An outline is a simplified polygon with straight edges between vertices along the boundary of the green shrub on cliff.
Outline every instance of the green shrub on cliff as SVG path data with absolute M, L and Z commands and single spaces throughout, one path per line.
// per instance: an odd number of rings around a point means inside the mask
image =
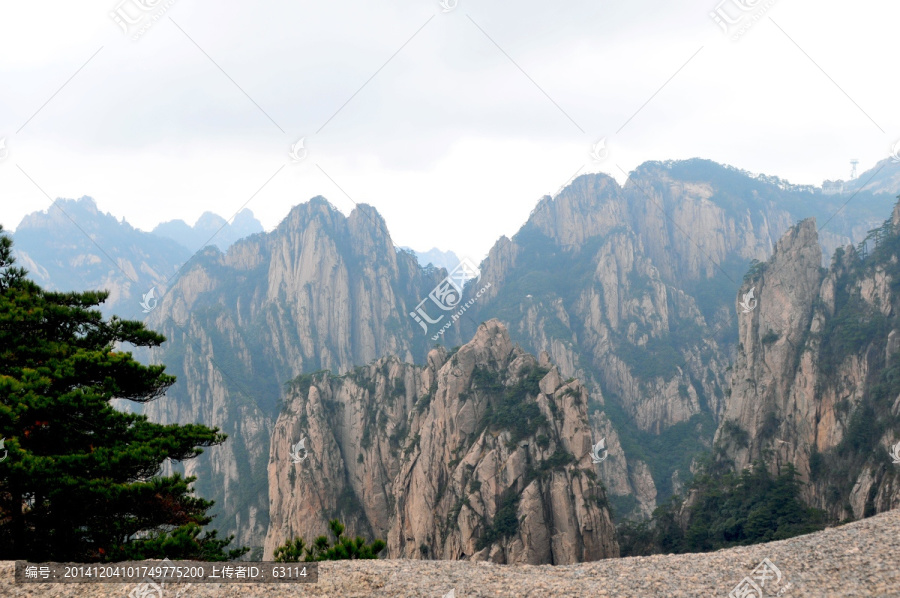
M 691 488 L 695 495 L 686 513 L 682 512 L 685 504 L 676 497 L 656 509 L 650 521 L 624 523 L 618 527 L 621 556 L 674 553 L 705 552 L 730 547 L 779 540 L 824 529 L 827 522 L 825 511 L 805 506 L 799 498 L 800 484 L 796 470 L 789 463 L 774 477 L 762 463 L 755 463 L 753 467 L 738 474 L 732 472 L 716 475 L 703 472 L 692 481 Z M 680 523 L 686 514 L 686 526 Z
M 342 536 L 345 527 L 338 519 L 331 519 L 328 524 L 334 537 L 334 544 L 330 544 L 326 536 L 318 536 L 310 546 L 301 537 L 297 537 L 276 548 L 274 554 L 276 562 L 297 562 L 301 560 L 308 562 L 330 560 L 367 559 L 377 559 L 379 553 L 387 546 L 383 540 L 377 539 L 368 544 L 364 538 L 358 536 L 354 539 Z

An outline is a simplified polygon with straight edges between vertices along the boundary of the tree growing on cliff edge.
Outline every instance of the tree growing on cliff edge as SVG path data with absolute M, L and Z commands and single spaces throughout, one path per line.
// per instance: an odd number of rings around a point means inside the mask
M 12 242 L 0 225 L 0 440 L 4 444 L 0 458 L 0 559 L 91 562 L 109 560 L 157 558 L 224 560 L 245 554 L 246 549 L 224 551 L 233 538 L 218 539 L 215 532 L 200 532 L 212 519 L 206 514 L 213 502 L 192 496 L 191 477 L 159 476 L 161 465 L 165 460 L 181 461 L 198 456 L 203 448 L 223 443 L 226 435 L 200 424 L 164 425 L 149 422 L 145 416 L 121 412 L 109 405 L 114 397 L 144 404 L 161 396 L 176 379 L 164 373 L 164 366 L 144 366 L 116 347 L 125 342 L 136 347 L 155 347 L 166 339 L 137 322 L 111 318 L 106 322 L 96 307 L 108 297 L 108 292 L 49 292 L 26 278 L 26 271 L 13 265 Z
M 335 538 L 334 544 L 330 545 L 326 536 L 318 536 L 311 545 L 307 545 L 303 538 L 297 537 L 276 548 L 274 554 L 275 562 L 297 562 L 302 559 L 307 562 L 330 560 L 368 559 L 377 559 L 379 553 L 387 546 L 382 539 L 376 539 L 369 545 L 361 536 L 351 539 L 342 535 L 346 527 L 337 519 L 333 519 L 329 521 L 330 529 Z

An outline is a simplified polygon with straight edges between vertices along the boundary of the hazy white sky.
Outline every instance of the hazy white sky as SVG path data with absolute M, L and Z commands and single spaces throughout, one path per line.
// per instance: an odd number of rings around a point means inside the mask
M 824 178 L 848 178 L 850 158 L 859 158 L 861 172 L 886 156 L 900 135 L 899 82 L 892 68 L 900 3 L 888 1 L 717 0 L 517 2 L 445 0 L 446 13 L 438 1 L 238 2 L 227 0 L 92 0 L 80 2 L 5 2 L 0 5 L 0 140 L 0 223 L 13 229 L 27 212 L 46 209 L 56 197 L 94 196 L 101 208 L 147 231 L 164 219 L 181 218 L 191 223 L 207 209 L 229 218 L 244 204 L 270 229 L 294 206 L 320 193 L 347 214 L 356 202 L 373 204 L 385 218 L 395 243 L 423 250 L 435 246 L 480 260 L 500 234 L 514 234 L 542 195 L 555 193 L 575 172 L 605 171 L 619 179 L 643 161 L 703 157 L 802 183 L 820 184 Z M 727 18 L 755 25 L 737 38 L 741 24 L 724 33 L 709 14 L 717 9 Z M 603 162 L 591 159 L 591 145 L 605 137 L 610 154 Z M 111 16 L 153 24 L 141 34 L 141 22 L 124 32 Z M 307 156 L 297 163 L 288 152 L 302 136 Z

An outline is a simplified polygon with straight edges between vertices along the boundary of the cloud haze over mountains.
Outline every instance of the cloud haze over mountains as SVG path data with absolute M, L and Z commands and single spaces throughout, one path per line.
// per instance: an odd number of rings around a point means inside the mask
M 0 57 L 7 94 L 0 115 L 0 137 L 5 137 L 10 157 L 0 163 L 0 196 L 9 199 L 3 220 L 10 227 L 29 212 L 45 209 L 53 198 L 92 195 L 102 210 L 122 216 L 139 229 L 150 230 L 164 218 L 192 222 L 208 211 L 228 217 L 246 203 L 268 231 L 297 203 L 322 194 L 347 215 L 358 202 L 375 206 L 391 224 L 397 244 L 424 249 L 436 246 L 479 259 L 499 235 L 512 235 L 541 195 L 555 193 L 577 173 L 603 171 L 619 180 L 644 161 L 703 157 L 807 185 L 849 177 L 849 159 L 858 158 L 863 171 L 887 156 L 900 135 L 900 122 L 892 101 L 900 92 L 893 77 L 871 77 L 876 58 L 894 55 L 892 24 L 900 20 L 900 5 L 888 2 L 858 3 L 848 19 L 846 3 L 830 0 L 813 5 L 779 0 L 736 42 L 710 16 L 718 4 L 707 0 L 601 3 L 579 0 L 559 6 L 528 0 L 514 3 L 459 1 L 454 10 L 443 13 L 439 2 L 280 4 L 273 10 L 257 10 L 229 0 L 212 6 L 178 1 L 135 42 L 108 15 L 115 8 L 106 0 L 74 4 L 54 3 L 50 19 L 40 2 L 4 5 L 0 36 L 8 50 Z M 288 151 L 302 137 L 309 152 L 305 161 L 293 163 Z M 591 159 L 591 146 L 606 137 L 609 157 L 601 163 Z
M 0 148 L 0 452 L 0 532 L 0 552 L 16 559 L 28 535 L 30 555 L 62 555 L 46 538 L 74 537 L 90 558 L 174 556 L 165 527 L 182 512 L 159 488 L 175 475 L 171 498 L 194 492 L 213 520 L 195 519 L 258 561 L 291 554 L 331 529 L 390 559 L 569 565 L 592 560 L 706 551 L 783 539 L 900 508 L 900 79 L 890 75 L 900 3 L 764 0 L 504 2 L 464 0 L 257 4 L 177 0 L 89 1 L 85 3 L 4 3 L 0 12 Z M 146 464 L 123 474 L 117 512 L 139 513 L 127 526 L 101 512 L 103 537 L 57 517 L 112 503 L 88 499 L 66 512 L 33 480 L 52 462 L 85 492 L 114 478 L 103 473 L 118 448 Z M 186 559 L 219 541 L 193 539 L 193 526 L 176 543 Z M 80 431 L 79 409 L 88 402 L 110 418 Z M 163 517 L 145 524 L 140 514 L 145 502 Z

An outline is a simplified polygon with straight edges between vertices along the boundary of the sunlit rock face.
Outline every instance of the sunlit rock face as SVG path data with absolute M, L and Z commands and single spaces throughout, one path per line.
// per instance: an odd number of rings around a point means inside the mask
M 386 538 L 388 557 L 489 560 L 500 563 L 565 564 L 619 555 L 605 494 L 590 455 L 592 442 L 587 412 L 587 392 L 578 380 L 563 381 L 556 366 L 537 359 L 512 344 L 504 326 L 495 319 L 479 326 L 473 339 L 451 355 L 441 347 L 430 352 L 425 366 L 416 366 L 386 357 L 338 378 L 323 372 L 294 381 L 284 410 L 275 424 L 269 464 L 270 523 L 264 551 L 267 557 L 287 539 L 298 535 L 307 539 L 326 534 L 328 518 L 337 517 L 347 522 L 350 533 Z M 310 456 L 298 463 L 290 451 L 302 437 Z

